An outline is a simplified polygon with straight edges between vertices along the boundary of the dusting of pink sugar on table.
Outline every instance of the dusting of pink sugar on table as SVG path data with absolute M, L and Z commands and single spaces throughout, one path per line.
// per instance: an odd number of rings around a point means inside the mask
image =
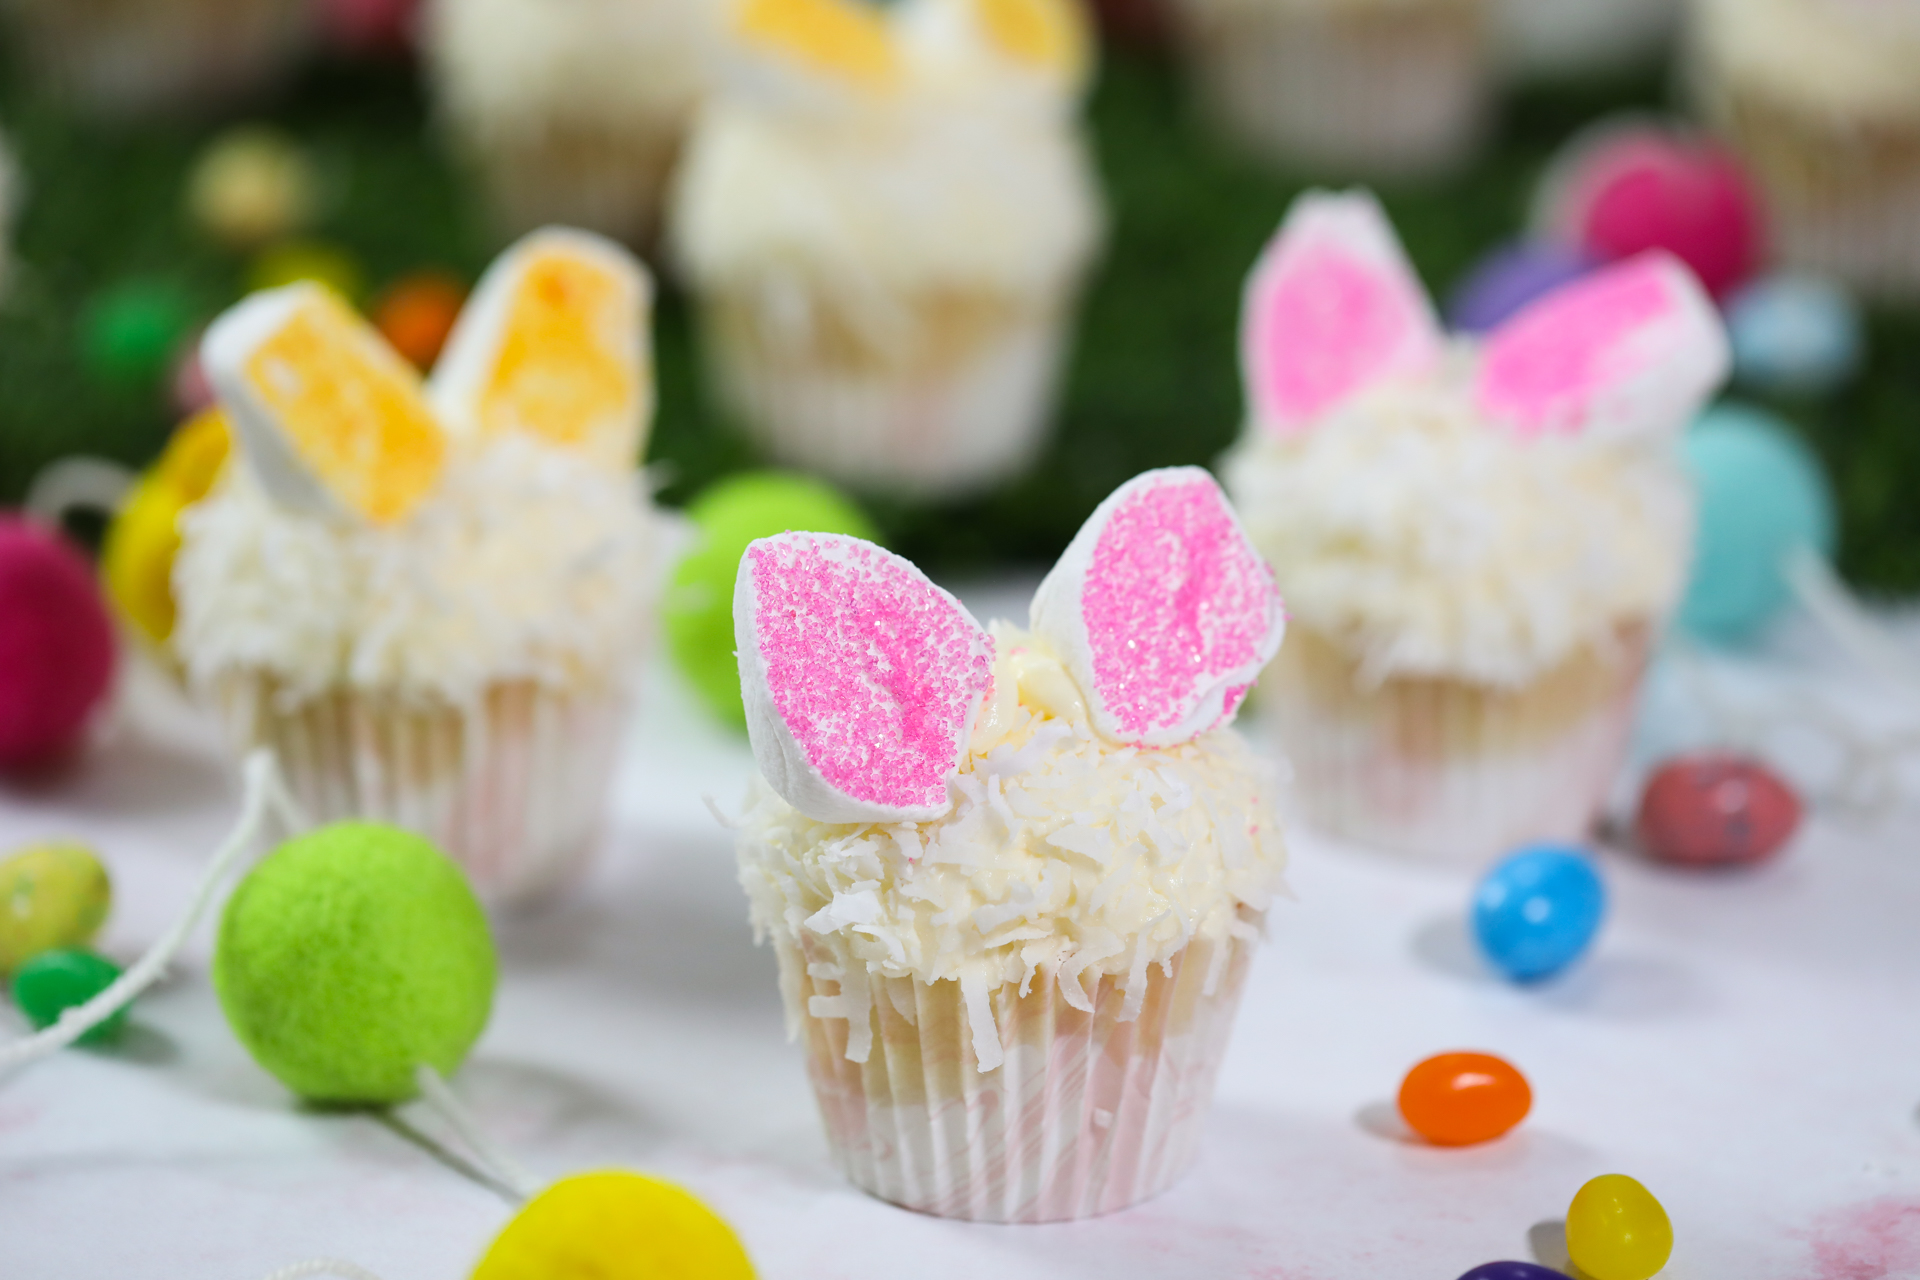
M 747 553 L 757 602 L 755 628 L 773 703 L 796 743 L 830 786 L 855 800 L 893 808 L 946 805 L 947 778 L 966 742 L 972 713 L 991 686 L 992 642 L 970 616 L 907 562 L 859 539 L 790 533 L 755 544 Z

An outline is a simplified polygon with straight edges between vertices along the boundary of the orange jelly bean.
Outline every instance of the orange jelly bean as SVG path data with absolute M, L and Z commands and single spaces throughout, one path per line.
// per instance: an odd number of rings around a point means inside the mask
M 388 342 L 413 364 L 423 370 L 430 369 L 454 326 L 465 299 L 465 290 L 459 281 L 437 272 L 422 272 L 402 279 L 386 292 L 374 308 L 373 320 Z
M 1398 1096 L 1398 1107 L 1405 1121 L 1419 1135 L 1435 1145 L 1460 1146 L 1492 1141 L 1518 1125 L 1531 1110 L 1532 1094 L 1526 1078 L 1512 1065 L 1496 1056 L 1468 1051 L 1439 1054 L 1416 1065 L 1405 1077 Z

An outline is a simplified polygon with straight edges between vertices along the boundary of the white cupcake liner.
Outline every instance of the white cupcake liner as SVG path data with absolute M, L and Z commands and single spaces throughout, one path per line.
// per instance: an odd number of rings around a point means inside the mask
M 533 900 L 560 888 L 583 868 L 597 833 L 630 701 L 624 691 L 609 689 L 562 695 L 525 680 L 492 685 L 472 709 L 403 699 L 381 693 L 339 688 L 287 705 L 272 679 L 256 673 L 231 673 L 214 684 L 215 701 L 232 740 L 241 748 L 271 747 L 295 797 L 319 822 L 359 818 L 404 827 L 426 836 L 464 868 L 478 895 L 490 904 L 508 905 Z
M 987 995 L 1005 1055 L 1002 1065 L 982 1073 L 974 1052 L 971 1021 L 958 982 L 923 983 L 907 978 L 874 980 L 871 995 L 871 1044 L 863 1062 L 849 1061 L 847 1020 L 808 1012 L 839 1008 L 840 972 L 825 952 L 779 946 L 783 988 L 804 1041 L 812 1083 L 835 1159 L 852 1182 L 879 1198 L 940 1217 L 1003 1223 L 1066 1221 L 1117 1211 L 1161 1193 L 1187 1171 L 1196 1157 L 1257 934 L 1260 917 L 1244 912 L 1233 934 L 1219 943 L 1195 940 L 1162 967 L 1148 968 L 1148 989 L 1131 1021 L 1119 979 L 1103 976 L 1090 996 L 1092 1013 L 1072 1007 L 1046 975 L 1036 975 L 1026 998 L 1013 983 Z
M 1224 129 L 1250 148 L 1282 164 L 1342 176 L 1390 178 L 1426 175 L 1456 167 L 1470 159 L 1487 135 L 1493 102 L 1493 69 L 1486 11 L 1481 0 L 1433 0 L 1429 3 L 1323 9 L 1219 0 L 1189 0 L 1189 44 L 1203 98 Z
M 524 120 L 497 131 L 455 119 L 451 126 L 480 172 L 500 229 L 515 235 L 553 224 L 585 228 L 641 247 L 650 244 L 658 232 L 663 201 L 685 129 L 685 114 L 679 113 L 655 119 L 633 119 L 616 128 L 557 124 L 535 131 Z
M 1303 823 L 1340 839 L 1425 858 L 1478 865 L 1531 841 L 1578 841 L 1589 836 L 1626 754 L 1640 683 L 1647 664 L 1650 627 L 1623 627 L 1612 646 L 1584 651 L 1526 688 L 1508 691 L 1450 679 L 1390 678 L 1372 688 L 1360 685 L 1358 663 L 1326 640 L 1297 625 L 1262 681 L 1258 705 L 1294 770 L 1289 806 Z
M 0 0 L 21 47 L 22 65 L 61 94 L 107 114 L 132 115 L 153 110 L 194 110 L 219 106 L 262 89 L 288 67 L 310 37 L 310 5 L 304 0 Z
M 704 310 L 710 368 L 721 399 L 776 462 L 822 473 L 849 486 L 939 497 L 985 488 L 1021 472 L 1039 451 L 1050 419 L 1066 336 L 1068 309 L 1064 299 L 1044 304 L 961 299 L 976 321 L 951 332 L 911 300 L 900 303 L 901 333 L 915 333 L 891 351 L 875 349 L 834 319 L 831 302 L 796 291 L 714 296 Z

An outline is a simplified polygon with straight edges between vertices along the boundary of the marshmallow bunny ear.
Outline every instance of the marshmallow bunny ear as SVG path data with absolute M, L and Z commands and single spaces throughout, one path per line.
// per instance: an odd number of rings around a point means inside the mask
M 738 0 L 733 30 L 748 50 L 771 54 L 828 79 L 856 87 L 874 89 L 891 87 L 902 75 L 901 59 L 881 7 L 862 0 Z
M 934 819 L 953 807 L 948 785 L 966 750 L 975 717 L 992 684 L 993 641 L 965 609 L 909 562 L 859 538 L 795 531 L 749 544 L 736 579 L 734 618 L 742 686 L 754 756 L 769 784 L 801 812 L 821 822 L 895 822 Z
M 1378 203 L 1370 194 L 1309 192 L 1296 201 L 1249 277 L 1243 298 L 1241 361 L 1250 412 L 1264 429 L 1283 436 L 1300 432 L 1348 398 L 1387 378 L 1428 369 L 1440 357 L 1444 337 L 1431 303 Z
M 1091 516 L 1039 588 L 1032 605 L 1032 627 L 1051 642 L 1086 697 L 1095 729 L 1117 741 L 1147 746 L 1175 745 L 1229 720 L 1251 684 L 1278 649 L 1284 632 L 1284 610 L 1270 570 L 1249 541 L 1234 510 L 1213 478 L 1201 468 L 1183 467 L 1146 472 L 1115 491 Z
M 1475 390 L 1481 410 L 1522 437 L 1582 433 L 1609 439 L 1678 429 L 1686 424 L 1726 378 L 1730 362 L 1728 341 L 1719 314 L 1692 272 L 1665 252 L 1649 252 L 1576 281 L 1531 304 L 1491 333 L 1483 349 Z
M 1066 85 L 1078 85 L 1084 80 L 1091 60 L 1091 41 L 1080 0 L 970 0 L 975 20 L 990 46 L 1004 57 Z
M 516 430 L 585 453 L 610 468 L 630 471 L 636 464 L 653 411 L 653 377 L 647 330 L 653 290 L 646 268 L 626 250 L 597 234 L 549 227 L 526 236 L 498 258 L 479 283 L 450 336 L 431 383 L 431 400 L 451 433 L 473 439 Z
M 414 369 L 332 291 L 308 282 L 253 294 L 215 320 L 202 340 L 202 365 L 232 421 L 248 462 L 270 495 L 292 509 L 327 515 L 353 514 L 378 524 L 404 519 L 437 484 L 445 463 L 446 441 Z

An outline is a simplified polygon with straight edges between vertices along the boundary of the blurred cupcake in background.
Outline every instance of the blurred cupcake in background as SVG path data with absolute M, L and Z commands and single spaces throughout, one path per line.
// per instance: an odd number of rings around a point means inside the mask
M 554 222 L 585 227 L 642 246 L 656 234 L 661 202 L 689 121 L 705 88 L 718 5 L 704 0 L 428 0 L 423 41 L 436 108 L 454 145 L 476 166 L 499 222 L 511 233 Z
M 1579 77 L 1618 72 L 1652 64 L 1667 51 L 1678 28 L 1682 0 L 1494 0 L 1495 49 L 1499 63 L 1509 77 L 1524 80 Z
M 484 898 L 504 902 L 532 897 L 563 883 L 589 852 L 630 700 L 630 676 L 650 632 L 661 559 L 658 528 L 635 468 L 653 406 L 646 328 L 651 286 L 640 263 L 611 243 L 579 232 L 544 231 L 522 241 L 491 267 L 460 318 L 430 386 L 331 290 L 305 283 L 253 295 L 217 320 L 204 339 L 205 364 L 234 432 L 240 458 L 179 521 L 182 540 L 172 579 L 179 617 L 171 640 L 193 684 L 217 705 L 239 747 L 272 746 L 297 797 L 321 820 L 360 816 L 423 832 L 464 866 Z
M 1689 81 L 1704 118 L 1743 156 L 1767 196 L 1778 254 L 1788 266 L 1833 274 L 1866 292 L 1883 296 L 1920 296 L 1920 4 L 1910 0 L 1692 0 Z
M 1477 860 L 1528 840 L 1581 838 L 1589 828 L 1620 762 L 1648 652 L 1685 583 L 1692 528 L 1691 494 L 1678 453 L 1679 435 L 1727 371 L 1726 339 L 1710 299 L 1678 260 L 1656 251 L 1601 269 L 1540 297 L 1478 339 L 1448 341 L 1382 212 L 1369 196 L 1310 193 L 1299 200 L 1248 280 L 1241 343 L 1250 418 L 1245 437 L 1227 463 L 1228 484 L 1254 542 L 1271 561 L 1293 621 L 1291 640 L 1261 684 L 1262 705 L 1296 771 L 1295 802 L 1306 821 L 1341 838 L 1424 855 Z
M 310 41 L 310 0 L 0 0 L 19 66 L 31 78 L 83 106 L 104 114 L 127 117 L 152 112 L 211 110 L 264 89 L 289 68 Z
M 1252 149 L 1289 168 L 1315 174 L 1387 179 L 1424 176 L 1454 168 L 1470 159 L 1487 133 L 1492 104 L 1491 35 L 1486 0 L 1179 0 L 1199 96 L 1224 129 Z
M 735 15 L 727 80 L 701 112 L 678 180 L 670 231 L 676 258 L 699 300 L 710 367 L 722 400 L 772 458 L 861 488 L 934 496 L 981 489 L 1021 471 L 1042 445 L 1081 282 L 1101 234 L 1102 210 L 1076 109 L 1088 74 L 1089 44 L 1074 0 L 907 0 L 889 9 L 855 0 L 745 0 Z

